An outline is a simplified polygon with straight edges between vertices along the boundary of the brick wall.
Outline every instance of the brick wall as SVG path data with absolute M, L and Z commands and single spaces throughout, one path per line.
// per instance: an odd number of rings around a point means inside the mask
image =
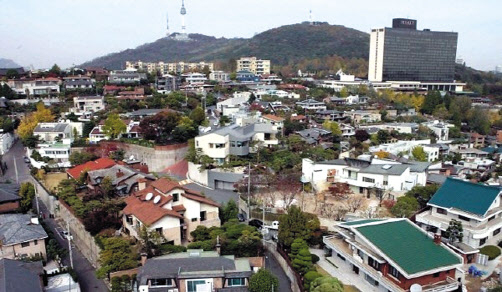
M 1 204 L 0 205 L 0 213 L 5 213 L 14 211 L 19 208 L 19 201 L 14 201 L 16 202 L 9 202 Z

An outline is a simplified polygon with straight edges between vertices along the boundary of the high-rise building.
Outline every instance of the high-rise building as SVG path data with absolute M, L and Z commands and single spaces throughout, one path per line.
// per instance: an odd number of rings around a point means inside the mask
M 369 81 L 377 82 L 384 81 L 409 81 L 432 82 L 452 82 L 454 78 L 458 33 L 454 32 L 444 32 L 432 31 L 428 29 L 421 30 L 417 30 L 417 20 L 398 18 L 393 20 L 392 28 L 387 28 L 372 29 L 370 40 L 369 67 L 368 77 Z
M 237 71 L 247 71 L 251 72 L 256 75 L 261 75 L 270 74 L 270 60 L 264 60 L 258 59 L 255 57 L 243 57 L 238 60 L 237 61 Z

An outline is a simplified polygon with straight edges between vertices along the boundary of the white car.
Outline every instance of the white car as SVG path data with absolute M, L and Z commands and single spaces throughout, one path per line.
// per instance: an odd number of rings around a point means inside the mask
M 62 237 L 66 239 L 67 240 L 73 240 L 73 236 L 70 234 L 69 234 L 67 230 L 65 230 L 61 231 L 61 233 Z

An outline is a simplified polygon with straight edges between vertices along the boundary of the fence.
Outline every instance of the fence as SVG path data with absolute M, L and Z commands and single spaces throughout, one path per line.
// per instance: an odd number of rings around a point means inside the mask
M 289 279 L 291 283 L 291 290 L 294 292 L 306 292 L 303 286 L 303 282 L 301 276 L 294 270 L 290 261 L 286 254 L 279 248 L 275 242 L 271 242 L 263 240 L 263 244 L 267 249 L 275 258 Z

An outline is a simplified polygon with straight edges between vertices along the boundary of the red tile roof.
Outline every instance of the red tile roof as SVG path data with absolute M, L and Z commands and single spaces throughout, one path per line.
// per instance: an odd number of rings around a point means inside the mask
M 115 161 L 109 158 L 99 158 L 99 159 L 92 161 L 87 162 L 84 164 L 79 165 L 67 170 L 67 174 L 72 177 L 72 178 L 77 179 L 79 178 L 82 172 L 109 168 L 115 165 L 116 165 Z
M 173 210 L 178 212 L 183 211 L 184 211 L 187 209 L 183 206 L 185 205 L 180 204 L 182 205 L 177 205 L 172 207 Z
M 284 121 L 284 118 L 269 114 L 265 114 L 267 115 L 263 115 L 263 118 L 279 122 Z
M 221 207 L 219 206 L 221 205 L 211 199 L 206 197 L 199 193 L 188 189 L 186 188 L 182 188 L 185 190 L 185 194 L 182 194 L 184 197 L 189 199 L 203 203 L 217 207 Z
M 150 225 L 167 216 L 175 217 L 181 219 L 184 217 L 173 210 L 165 209 L 155 203 L 154 205 L 152 200 L 148 201 L 143 201 L 139 198 L 135 196 L 130 196 L 125 199 L 126 206 L 122 212 L 126 215 L 133 215 L 140 220 L 143 224 Z
M 302 115 L 298 115 L 294 116 L 291 116 L 290 119 L 293 120 L 301 120 L 306 119 L 306 116 Z
M 135 196 L 144 201 L 146 200 L 146 195 L 151 192 L 153 196 L 151 200 L 157 196 L 160 196 L 160 200 L 157 204 L 157 205 L 162 206 L 166 204 L 172 200 L 173 198 L 171 195 L 167 196 L 159 192 L 154 188 L 150 185 L 151 186 L 148 186 L 144 189 L 140 191 L 135 192 L 134 195 Z
M 178 188 L 182 189 L 182 188 L 178 183 L 178 182 L 170 180 L 166 178 L 161 178 L 151 183 L 150 186 L 151 186 L 157 189 L 161 192 L 165 194 L 176 188 Z
M 180 177 L 185 178 L 188 171 L 188 163 L 186 160 L 182 160 L 177 163 L 168 167 L 162 171 L 170 175 L 174 175 Z

